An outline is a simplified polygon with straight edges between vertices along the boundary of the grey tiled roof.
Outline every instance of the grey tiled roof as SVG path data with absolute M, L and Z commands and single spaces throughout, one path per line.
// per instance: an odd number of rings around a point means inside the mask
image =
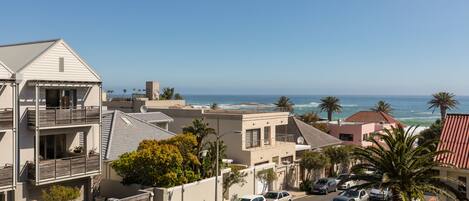
M 169 138 L 175 135 L 174 133 L 165 130 L 143 120 L 128 114 L 127 114 L 117 110 L 111 111 L 103 112 L 102 141 L 103 155 L 103 160 L 116 160 L 121 155 L 127 152 L 133 151 L 137 149 L 140 142 L 146 139 L 155 139 L 160 140 Z
M 174 120 L 174 119 L 167 115 L 161 112 L 147 112 L 145 113 L 127 113 L 130 115 L 137 118 L 144 120 L 148 122 L 173 122 Z
M 13 44 L 5 45 L 0 45 L 0 60 L 8 66 L 12 71 L 17 72 L 40 55 L 55 43 L 61 39 L 53 39 L 55 40 L 40 41 L 24 43 Z
M 297 135 L 298 136 L 302 136 L 305 140 L 306 143 L 311 146 L 312 149 L 314 149 L 328 146 L 341 144 L 342 142 L 341 140 L 312 126 L 296 118 L 291 116 L 292 117 L 289 117 L 288 129 L 288 133 L 292 133 Z

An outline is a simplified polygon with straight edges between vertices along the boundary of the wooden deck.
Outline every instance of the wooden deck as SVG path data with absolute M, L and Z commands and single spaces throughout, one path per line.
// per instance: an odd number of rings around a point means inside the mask
M 99 107 L 91 106 L 92 107 L 87 107 L 80 109 L 39 109 L 39 127 L 49 127 L 60 126 L 77 125 L 92 124 L 99 123 L 99 114 L 100 112 Z M 28 118 L 28 124 L 31 128 L 36 126 L 36 110 L 33 108 L 28 108 L 27 116 Z
M 91 155 L 87 157 L 85 156 L 79 156 L 59 159 L 45 160 L 39 162 L 39 170 L 40 180 L 38 181 L 46 180 L 62 178 L 71 177 L 78 175 L 82 175 L 90 172 L 94 172 L 99 170 L 99 155 Z M 30 172 L 32 179 L 35 179 L 34 172 L 34 168 Z
M 0 109 L 0 130 L 5 130 L 12 129 L 13 127 L 13 110 L 10 108 L 4 108 Z
M 0 169 L 0 188 L 10 186 L 14 185 L 13 184 L 13 167 L 3 167 L 1 168 Z

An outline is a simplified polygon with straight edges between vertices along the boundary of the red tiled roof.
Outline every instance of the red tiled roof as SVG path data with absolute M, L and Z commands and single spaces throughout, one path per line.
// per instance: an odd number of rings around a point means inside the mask
M 352 115 L 345 119 L 346 122 L 354 122 L 373 123 L 385 122 L 388 123 L 395 123 L 399 125 L 404 126 L 403 124 L 390 115 L 383 112 L 367 111 L 361 111 Z
M 448 114 L 445 121 L 440 139 L 437 150 L 447 150 L 451 152 L 451 153 L 444 154 L 437 157 L 436 159 L 444 163 L 453 165 L 458 168 L 465 169 L 469 169 L 469 114 Z

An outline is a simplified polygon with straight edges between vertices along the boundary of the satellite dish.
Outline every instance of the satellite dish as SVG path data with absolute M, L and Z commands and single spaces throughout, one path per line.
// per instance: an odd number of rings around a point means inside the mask
M 297 138 L 297 144 L 304 144 L 305 142 L 304 138 L 300 136 L 300 137 Z
M 140 112 L 143 113 L 147 113 L 148 111 L 148 110 L 147 106 L 143 105 L 140 107 Z

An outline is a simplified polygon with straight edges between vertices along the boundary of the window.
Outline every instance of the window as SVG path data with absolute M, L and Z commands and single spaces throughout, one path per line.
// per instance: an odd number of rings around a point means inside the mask
M 245 141 L 246 144 L 246 148 L 260 147 L 260 129 L 249 129 L 251 130 L 246 130 Z
M 289 195 L 289 193 L 285 192 L 281 193 L 283 194 L 283 197 L 288 197 Z
M 64 72 L 64 58 L 63 57 L 59 57 L 59 72 Z
M 362 140 L 364 141 L 368 141 L 369 137 L 367 133 L 363 134 L 363 139 Z
M 282 163 L 287 164 L 292 164 L 293 162 L 293 156 L 289 156 L 285 157 L 282 157 L 281 159 Z
M 271 127 L 269 126 L 265 127 L 264 128 L 264 145 L 270 145 L 271 143 Z
M 353 141 L 353 136 L 352 134 L 348 134 L 340 133 L 339 138 L 340 140 L 347 141 Z
M 466 194 L 467 190 L 467 186 L 464 185 L 467 184 L 467 178 L 465 177 L 460 177 L 462 176 L 458 177 L 458 179 L 461 183 L 462 184 L 458 185 L 458 189 L 461 193 Z
M 40 136 L 40 153 L 41 159 L 47 160 L 45 159 L 53 159 L 62 158 L 66 156 L 66 138 L 65 134 L 60 134 L 62 135 L 52 135 Z

